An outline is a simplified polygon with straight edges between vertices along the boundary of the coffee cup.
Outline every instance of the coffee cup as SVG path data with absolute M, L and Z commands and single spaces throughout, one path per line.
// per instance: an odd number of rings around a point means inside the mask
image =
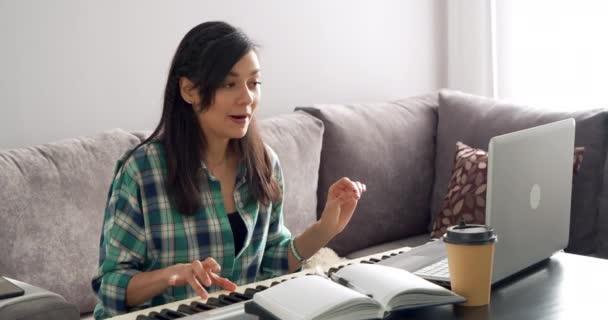
M 449 272 L 452 291 L 464 297 L 468 300 L 460 305 L 465 306 L 479 306 L 488 305 L 490 301 L 491 286 L 495 245 L 497 238 L 492 228 L 484 225 L 469 224 L 462 221 L 457 225 L 448 228 L 446 233 L 443 237 L 447 251 Z

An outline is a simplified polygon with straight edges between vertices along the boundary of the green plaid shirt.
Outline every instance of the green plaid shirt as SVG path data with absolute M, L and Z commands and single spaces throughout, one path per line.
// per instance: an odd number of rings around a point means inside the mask
M 100 300 L 94 312 L 96 320 L 147 307 L 159 305 L 195 296 L 195 291 L 189 286 L 169 287 L 161 294 L 142 305 L 135 308 L 127 308 L 125 301 L 127 284 L 132 277 L 139 272 L 159 269 L 208 257 L 215 258 L 222 268 L 221 275 L 240 285 L 288 273 L 287 252 L 291 234 L 283 224 L 282 201 L 265 206 L 257 201 L 248 201 L 247 169 L 243 163 L 239 164 L 234 195 L 237 210 L 246 225 L 247 233 L 243 247 L 240 252 L 235 252 L 233 234 L 225 209 L 219 180 L 211 176 L 204 165 L 201 181 L 201 209 L 195 216 L 182 216 L 170 202 L 165 186 L 166 168 L 164 146 L 158 142 L 150 142 L 137 149 L 121 168 L 124 158 L 118 161 L 114 178 L 108 196 L 100 245 L 99 269 L 91 284 Z M 268 147 L 273 165 L 274 175 L 283 190 L 282 171 L 276 154 Z

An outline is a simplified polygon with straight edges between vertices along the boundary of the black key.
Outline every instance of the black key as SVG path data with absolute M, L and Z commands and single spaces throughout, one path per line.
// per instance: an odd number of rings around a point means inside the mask
M 243 294 L 251 299 L 253 298 L 254 294 L 258 292 L 256 289 L 252 288 L 247 288 L 244 292 Z
M 211 310 L 217 308 L 217 306 L 215 306 L 203 303 L 196 301 L 192 301 L 194 302 L 191 302 L 190 306 L 199 312 L 201 312 Z
M 145 315 L 138 315 L 136 319 L 137 320 L 155 320 Z
M 247 287 L 243 293 L 246 294 L 250 294 L 252 295 L 260 291 L 258 289 L 249 287 L 248 289 Z
M 228 296 L 228 295 L 223 294 L 219 296 L 220 303 L 221 302 L 225 303 L 228 305 L 235 303 L 242 301 L 238 299 L 233 297 Z
M 176 319 L 181 318 L 187 316 L 184 314 L 173 310 L 167 309 L 162 309 L 160 313 L 165 316 L 170 318 L 171 319 Z
M 155 320 L 172 320 L 172 319 L 161 314 L 157 312 L 151 312 L 149 315 L 149 317 Z
M 332 274 L 338 271 L 339 269 L 340 268 L 333 267 L 328 270 L 328 274 Z
M 307 276 L 314 275 L 316 274 L 312 273 L 306 273 L 305 275 Z
M 271 286 L 274 286 L 280 283 L 279 281 L 273 281 L 271 284 Z
M 182 313 L 190 315 L 195 314 L 200 312 L 202 311 L 195 310 L 195 308 L 189 306 L 184 304 L 178 306 L 177 311 Z
M 362 260 L 361 263 L 366 264 L 374 264 L 374 263 L 367 260 Z
M 399 254 L 397 253 L 391 253 L 390 256 L 396 256 Z
M 213 297 L 209 297 L 206 303 L 210 305 L 218 307 L 222 307 L 231 304 L 220 300 L 219 298 Z
M 385 260 L 389 258 L 391 257 L 387 255 L 384 255 L 380 258 L 383 260 Z
M 369 260 L 374 263 L 377 263 L 381 261 L 381 260 L 374 258 L 370 258 Z
M 228 295 L 230 296 L 241 300 L 242 301 L 246 301 L 251 299 L 251 298 L 244 294 L 242 294 L 238 292 L 232 292 Z
M 399 251 L 398 254 L 401 254 L 405 252 L 406 251 Z
M 268 289 L 268 287 L 263 285 L 258 285 L 257 287 L 256 285 L 256 289 L 259 291 L 262 291 L 266 289 Z

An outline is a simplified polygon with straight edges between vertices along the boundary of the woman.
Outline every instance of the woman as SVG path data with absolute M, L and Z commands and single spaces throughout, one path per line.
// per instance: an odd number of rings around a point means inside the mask
M 294 239 L 284 225 L 282 209 L 283 188 L 281 167 L 275 153 L 263 143 L 255 124 L 255 113 L 260 97 L 260 68 L 254 46 L 244 33 L 223 22 L 206 22 L 190 30 L 181 42 L 172 62 L 166 86 L 162 119 L 150 137 L 119 161 L 108 198 L 100 247 L 99 270 L 91 283 L 100 300 L 95 309 L 97 319 L 190 297 L 196 294 L 207 299 L 209 289 L 235 290 L 236 286 L 298 270 L 304 261 L 325 245 L 347 225 L 365 188 L 363 184 L 343 178 L 333 184 L 328 191 L 328 199 L 321 219 Z

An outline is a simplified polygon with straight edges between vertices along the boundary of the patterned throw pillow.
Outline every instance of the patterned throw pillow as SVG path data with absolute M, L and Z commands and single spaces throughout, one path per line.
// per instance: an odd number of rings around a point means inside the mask
M 448 191 L 444 199 L 439 212 L 436 216 L 432 225 L 431 237 L 435 238 L 443 236 L 449 226 L 456 225 L 462 218 L 466 223 L 481 224 L 485 224 L 485 208 L 487 181 L 487 167 L 488 155 L 486 151 L 481 149 L 472 148 L 461 142 L 456 142 L 456 149 L 457 147 L 452 173 L 448 187 Z M 583 159 L 584 147 L 576 147 L 574 151 L 573 176 L 577 174 L 579 170 Z

